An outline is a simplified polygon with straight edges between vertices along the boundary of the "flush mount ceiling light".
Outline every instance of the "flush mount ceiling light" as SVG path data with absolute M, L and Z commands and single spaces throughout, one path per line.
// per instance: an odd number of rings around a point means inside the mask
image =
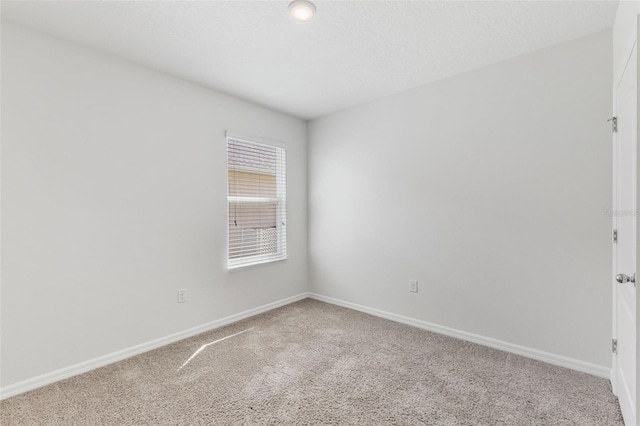
M 311 20 L 315 13 L 316 12 L 316 8 L 314 4 L 307 0 L 293 0 L 289 5 L 289 11 L 292 18 L 297 21 L 304 22 Z

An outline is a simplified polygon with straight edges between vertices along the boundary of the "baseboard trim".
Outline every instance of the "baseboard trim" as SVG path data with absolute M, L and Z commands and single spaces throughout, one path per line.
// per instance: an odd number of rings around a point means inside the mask
M 83 362 L 32 378 L 4 387 L 0 389 L 0 401 L 46 385 L 99 368 L 166 345 L 248 318 L 309 297 L 309 293 L 305 292 L 229 316 L 160 338 Z
M 578 360 L 571 358 L 542 351 L 483 336 L 451 328 L 373 308 L 314 293 L 309 293 L 308 297 L 313 299 L 362 312 L 390 320 L 471 342 L 541 361 L 608 379 L 611 379 L 611 368 Z
M 611 379 L 611 368 L 566 357 L 451 328 L 389 312 L 313 293 L 305 292 L 226 317 L 151 341 L 96 358 L 0 388 L 0 400 L 2 400 L 102 367 L 181 340 L 251 317 L 306 298 L 313 299 L 362 312 L 390 320 L 490 347 L 556 365 L 604 378 Z

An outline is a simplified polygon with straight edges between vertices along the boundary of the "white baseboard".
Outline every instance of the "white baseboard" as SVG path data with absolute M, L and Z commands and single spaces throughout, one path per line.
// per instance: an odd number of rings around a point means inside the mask
M 67 378 L 87 372 L 181 340 L 239 321 L 306 298 L 310 298 L 366 313 L 397 322 L 483 345 L 515 354 L 609 379 L 611 378 L 611 368 L 604 366 L 598 365 L 534 349 L 463 331 L 396 314 L 317 294 L 306 292 L 217 320 L 167 336 L 48 373 L 10 385 L 0 389 L 0 400 L 8 398 Z
M 491 338 L 451 328 L 373 308 L 313 293 L 309 293 L 308 297 L 317 300 L 359 311 L 379 317 L 431 331 L 463 340 L 479 344 L 526 357 L 590 374 L 607 379 L 611 379 L 611 368 L 574 359 L 514 344 Z
M 232 315 L 198 326 L 138 345 L 67 367 L 29 379 L 4 387 L 0 389 L 0 400 L 6 399 L 19 394 L 80 374 L 111 364 L 154 349 L 203 333 L 274 309 L 310 297 L 306 292 Z

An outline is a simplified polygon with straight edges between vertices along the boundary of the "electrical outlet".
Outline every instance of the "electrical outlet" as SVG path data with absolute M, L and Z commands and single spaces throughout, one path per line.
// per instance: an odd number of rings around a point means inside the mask
M 410 280 L 410 292 L 418 293 L 418 281 L 416 280 Z
M 178 290 L 178 303 L 182 303 L 187 301 L 187 290 L 185 289 L 180 289 L 182 290 Z

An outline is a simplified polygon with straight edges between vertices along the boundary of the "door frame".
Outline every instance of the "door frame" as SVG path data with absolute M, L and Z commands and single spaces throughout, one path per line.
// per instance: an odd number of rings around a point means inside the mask
M 617 89 L 627 65 L 633 54 L 634 50 L 638 49 L 637 42 L 640 38 L 640 14 L 634 14 L 633 19 L 633 26 L 624 36 L 624 40 L 614 46 L 614 58 L 616 58 L 615 49 L 621 47 L 624 60 L 616 61 L 621 63 L 614 63 L 614 68 L 618 72 L 614 75 L 613 88 L 613 116 L 617 118 Z M 612 272 L 611 276 L 612 296 L 612 338 L 617 339 L 617 296 L 618 284 L 615 279 L 617 260 L 616 245 L 612 243 Z M 617 205 L 617 172 L 616 168 L 618 150 L 616 133 L 612 133 L 612 148 L 613 184 L 612 204 L 613 208 L 612 215 L 612 233 L 617 227 L 616 209 Z M 640 330 L 638 326 L 638 311 L 636 311 L 636 386 L 640 381 L 640 371 L 637 367 L 640 353 Z M 617 395 L 617 381 L 616 377 L 617 361 L 617 355 L 612 352 L 612 366 L 610 379 L 613 393 Z M 640 267 L 640 229 L 640 225 L 636 229 L 636 268 Z M 640 173 L 636 173 L 636 200 L 640 200 Z M 636 91 L 638 94 L 638 85 L 640 73 L 640 58 L 637 54 L 636 83 Z M 640 393 L 636 387 L 635 411 L 638 415 L 640 405 Z M 640 119 L 636 121 L 636 144 L 640 133 Z M 636 96 L 636 114 L 640 114 L 640 96 Z M 636 149 L 636 170 L 640 162 L 640 149 Z M 636 291 L 636 306 L 640 306 L 640 291 Z
M 636 416 L 639 416 L 638 409 L 640 406 L 640 397 L 637 389 L 637 385 L 639 382 L 640 372 L 638 368 L 638 356 L 639 352 L 638 347 L 640 340 L 638 334 L 640 330 L 638 330 L 638 312 L 636 309 L 636 379 L 636 399 L 635 404 L 636 412 Z M 640 96 L 638 96 L 638 76 L 640 73 L 638 66 L 638 62 L 640 62 L 640 57 L 636 54 L 636 139 L 636 144 L 638 140 L 640 121 L 637 116 L 640 111 Z M 638 33 L 640 30 L 640 15 L 636 15 L 635 24 L 635 29 L 634 33 L 635 39 L 632 44 L 631 51 L 638 49 L 637 43 L 638 39 Z M 636 234 L 636 267 L 640 266 L 640 239 Z M 640 200 L 638 196 L 640 191 L 640 185 L 638 185 L 638 179 L 640 179 L 640 173 L 636 172 L 636 200 Z M 640 162 L 637 160 L 640 155 L 640 149 L 636 149 L 636 170 Z M 640 298 L 640 292 L 636 290 L 636 308 L 638 305 L 638 301 Z
M 613 238 L 613 232 L 618 229 L 618 203 L 617 194 L 618 176 L 617 169 L 619 150 L 619 145 L 616 132 L 612 132 L 612 166 L 613 170 L 612 177 L 612 184 L 613 188 L 612 195 L 612 240 Z M 612 335 L 614 339 L 617 338 L 617 298 L 618 284 L 614 276 L 620 271 L 616 271 L 617 267 L 617 245 L 612 241 L 612 270 L 611 279 L 612 289 L 613 331 Z M 622 78 L 636 47 L 636 42 L 634 41 L 625 58 L 625 62 L 621 69 L 622 72 L 617 76 L 613 89 L 613 117 L 618 117 L 616 94 Z M 612 369 L 611 380 L 615 394 L 616 375 L 615 370 L 617 359 L 616 354 L 612 352 Z M 639 163 L 636 159 L 636 168 Z
M 612 175 L 613 191 L 612 202 L 613 206 L 612 215 L 612 230 L 620 230 L 620 215 L 632 214 L 637 224 L 637 204 L 634 205 L 634 212 L 620 209 L 628 208 L 619 203 L 620 190 L 619 186 L 624 182 L 619 181 L 621 163 L 626 152 L 623 153 L 619 134 L 614 130 L 612 134 L 612 159 L 613 171 Z M 619 246 L 614 239 L 612 246 L 612 272 L 611 276 L 612 290 L 612 337 L 620 342 L 620 338 L 628 339 L 628 336 L 619 336 L 619 293 L 624 290 L 613 277 L 619 273 L 635 274 L 640 263 L 636 263 L 635 267 L 623 270 L 619 270 L 618 260 Z M 620 118 L 621 111 L 617 109 L 618 105 L 618 95 L 624 78 L 631 78 L 635 80 L 636 102 L 637 102 L 638 79 L 637 60 L 637 50 L 636 40 L 623 58 L 624 63 L 613 87 L 613 95 L 614 103 L 613 107 L 614 117 Z M 612 364 L 611 377 L 612 391 L 620 398 L 623 391 L 626 402 L 626 390 L 620 388 L 621 384 L 618 380 L 618 369 L 619 359 L 617 351 L 612 351 Z M 633 197 L 638 201 L 638 193 L 639 189 L 637 184 L 638 174 L 638 153 L 637 149 L 638 143 L 636 131 L 635 141 L 630 141 L 636 146 L 631 148 L 636 157 L 632 159 L 633 174 L 636 181 Z M 637 414 L 637 394 L 634 401 L 630 401 L 634 421 Z M 629 377 L 625 375 L 625 379 L 635 390 L 638 377 Z M 637 312 L 631 320 L 635 323 L 634 330 L 637 346 Z M 636 243 L 638 245 L 638 227 L 635 225 Z M 618 234 L 620 238 L 628 237 L 628 234 L 622 235 Z M 634 347 L 637 359 L 638 349 Z M 637 299 L 632 302 L 637 306 Z M 634 298 L 638 298 L 636 290 Z M 638 247 L 636 246 L 636 254 L 638 254 Z M 633 58 L 635 63 L 630 62 Z

